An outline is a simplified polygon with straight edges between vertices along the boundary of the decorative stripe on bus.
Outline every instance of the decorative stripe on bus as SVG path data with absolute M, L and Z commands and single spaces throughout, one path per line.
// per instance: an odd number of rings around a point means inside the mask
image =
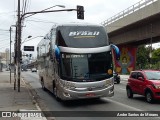
M 109 51 L 111 50 L 111 46 L 110 45 L 108 46 L 93 48 L 76 48 L 66 47 L 58 46 L 61 52 L 72 53 L 85 53 L 83 54 L 88 53 L 99 53 Z

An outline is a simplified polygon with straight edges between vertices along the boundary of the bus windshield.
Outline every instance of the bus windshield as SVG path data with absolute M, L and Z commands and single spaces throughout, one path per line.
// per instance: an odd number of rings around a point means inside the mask
M 100 47 L 107 46 L 109 45 L 108 41 L 108 37 L 105 30 L 102 26 L 59 26 L 59 28 L 57 30 L 57 45 L 60 46 L 68 47 L 81 48 L 89 48 Z
M 112 63 L 112 59 L 111 52 L 109 51 L 107 52 L 100 53 L 88 54 L 75 54 L 63 53 L 61 54 L 61 58 L 62 58 L 60 63 L 61 65 L 61 78 L 65 80 L 73 81 L 78 82 L 93 81 L 97 81 L 106 79 L 112 77 L 112 74 L 108 74 L 108 70 L 111 69 L 111 71 L 113 66 Z

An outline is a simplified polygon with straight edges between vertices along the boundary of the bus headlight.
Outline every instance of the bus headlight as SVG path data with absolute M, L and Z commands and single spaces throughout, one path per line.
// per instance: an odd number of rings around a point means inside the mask
M 106 79 L 106 83 L 105 86 L 107 87 L 113 85 L 112 79 L 108 79 L 107 81 Z
M 75 83 L 70 82 L 66 81 L 64 85 L 64 88 L 68 89 L 72 89 L 75 88 Z

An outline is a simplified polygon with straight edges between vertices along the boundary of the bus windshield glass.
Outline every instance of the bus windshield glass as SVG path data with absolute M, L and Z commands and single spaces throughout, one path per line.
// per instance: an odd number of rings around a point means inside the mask
M 69 47 L 80 48 L 90 48 L 99 47 L 108 46 L 108 37 L 105 30 L 102 26 L 59 26 L 57 30 L 57 38 L 56 38 L 58 43 L 56 44 L 59 46 Z
M 90 81 L 98 81 L 106 79 L 112 77 L 112 74 L 109 74 L 108 71 L 113 69 L 111 52 L 109 51 L 107 52 L 100 53 L 88 54 L 76 54 L 62 53 L 61 55 L 61 59 L 62 57 L 60 64 L 61 62 L 61 78 L 65 80 L 73 81 L 77 82 Z

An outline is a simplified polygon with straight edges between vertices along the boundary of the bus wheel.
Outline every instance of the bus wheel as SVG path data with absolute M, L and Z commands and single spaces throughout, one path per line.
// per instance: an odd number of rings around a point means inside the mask
M 57 87 L 56 86 L 52 89 L 54 89 L 54 93 L 56 100 L 60 102 L 62 100 L 58 97 L 57 92 Z
M 42 89 L 45 91 L 46 90 L 43 79 L 41 81 Z

